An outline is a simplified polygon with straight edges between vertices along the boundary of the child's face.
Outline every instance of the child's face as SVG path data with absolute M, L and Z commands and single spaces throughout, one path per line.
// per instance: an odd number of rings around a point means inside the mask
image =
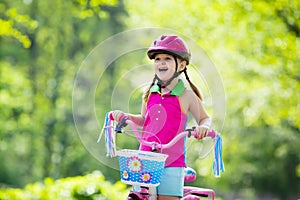
M 157 54 L 154 59 L 154 69 L 155 73 L 162 81 L 166 81 L 170 79 L 173 75 L 175 73 L 176 67 L 176 63 L 173 56 L 168 54 Z

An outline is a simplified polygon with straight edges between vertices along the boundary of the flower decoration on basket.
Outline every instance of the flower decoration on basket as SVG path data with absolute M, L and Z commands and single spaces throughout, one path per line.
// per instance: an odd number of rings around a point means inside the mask
M 140 177 L 142 182 L 147 183 L 149 183 L 151 181 L 152 177 L 151 173 L 149 172 L 144 172 L 140 175 L 142 176 Z
M 127 161 L 127 165 L 129 169 L 133 172 L 138 172 L 142 171 L 143 165 L 140 159 L 136 156 L 134 156 L 130 157 Z
M 130 175 L 126 170 L 122 172 L 122 179 L 127 180 L 131 179 L 130 178 Z

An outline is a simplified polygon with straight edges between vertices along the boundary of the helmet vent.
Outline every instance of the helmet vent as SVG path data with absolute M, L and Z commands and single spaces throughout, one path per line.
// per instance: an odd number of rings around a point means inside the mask
M 162 35 L 161 38 L 161 40 L 164 40 L 167 36 L 166 35 Z

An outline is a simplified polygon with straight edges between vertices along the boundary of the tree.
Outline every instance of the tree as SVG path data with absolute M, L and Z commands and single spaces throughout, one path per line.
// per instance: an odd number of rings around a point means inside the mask
M 74 75 L 84 57 L 93 46 L 107 36 L 122 28 L 118 16 L 123 14 L 122 3 L 115 1 L 32 1 L 16 2 L 6 1 L 0 4 L 8 11 L 1 14 L 1 23 L 4 22 L 6 32 L 1 32 L 1 80 L 0 107 L 6 114 L 1 117 L 1 123 L 4 127 L 1 131 L 1 156 L 3 160 L 0 169 L 2 183 L 20 186 L 30 181 L 39 180 L 44 177 L 50 176 L 55 178 L 83 173 L 89 169 L 99 167 L 97 162 L 88 155 L 77 136 L 72 117 L 71 99 Z M 17 38 L 16 42 L 10 38 Z M 19 101 L 14 100 L 18 97 Z M 22 43 L 21 47 L 18 42 Z

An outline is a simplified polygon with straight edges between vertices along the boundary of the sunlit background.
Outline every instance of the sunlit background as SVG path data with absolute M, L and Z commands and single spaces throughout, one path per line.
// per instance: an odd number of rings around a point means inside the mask
M 204 103 L 210 115 L 214 116 L 215 127 L 221 132 L 223 139 L 223 157 L 226 169 L 220 178 L 215 178 L 212 173 L 211 141 L 190 142 L 188 164 L 198 172 L 198 179 L 193 185 L 215 189 L 218 199 L 300 199 L 300 142 L 299 138 L 300 118 L 299 90 L 300 86 L 300 50 L 300 2 L 295 0 L 254 1 L 242 0 L 184 1 L 174 0 L 154 1 L 104 0 L 42 0 L 1 0 L 0 6 L 0 199 L 124 199 L 129 189 L 119 181 L 119 172 L 98 158 L 106 153 L 104 146 L 95 144 L 102 126 L 105 113 L 112 109 L 123 109 L 137 114 L 140 110 L 142 90 L 152 79 L 151 63 L 145 55 L 146 47 L 136 50 L 132 49 L 124 55 L 113 54 L 122 51 L 118 45 L 108 45 L 97 55 L 93 54 L 103 42 L 113 38 L 117 34 L 135 30 L 155 29 L 161 34 L 176 33 L 188 39 L 190 45 L 198 48 L 191 54 L 194 61 L 209 59 L 216 72 L 213 77 L 206 77 L 204 71 L 209 65 L 202 66 L 196 62 L 191 63 L 190 74 L 191 78 L 200 88 L 204 96 Z M 129 47 L 139 44 L 148 44 L 155 39 L 153 34 L 144 34 L 140 37 L 130 36 L 126 41 Z M 119 144 L 136 146 L 134 139 L 124 139 Z M 85 66 L 92 66 L 91 71 L 84 73 Z M 117 59 L 104 59 L 116 55 Z M 87 93 L 94 98 L 84 98 Z M 86 144 L 97 149 L 89 149 Z M 138 77 L 131 78 L 135 73 Z

